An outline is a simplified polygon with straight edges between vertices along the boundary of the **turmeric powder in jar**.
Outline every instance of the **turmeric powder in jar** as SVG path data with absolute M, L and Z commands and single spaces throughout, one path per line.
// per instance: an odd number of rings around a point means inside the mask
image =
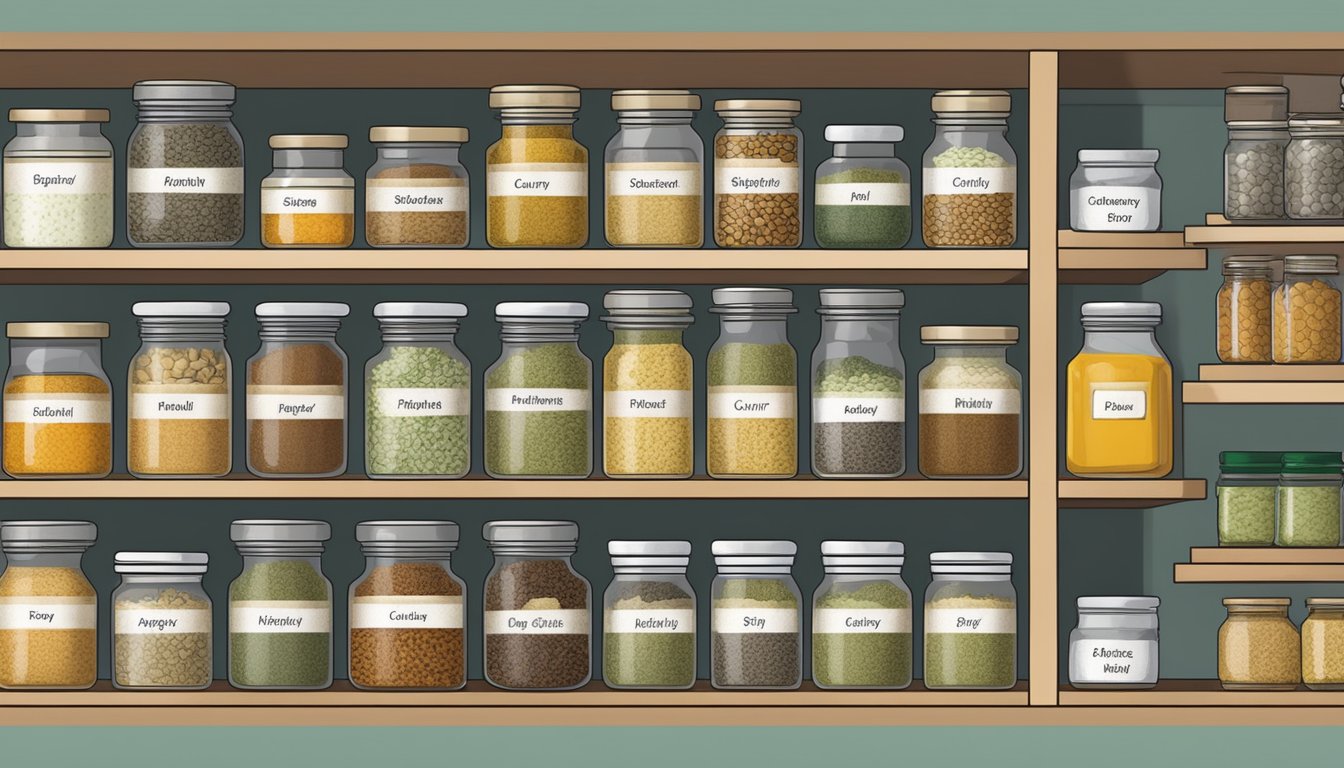
M 499 110 L 503 126 L 501 139 L 487 149 L 487 240 L 492 247 L 581 247 L 588 241 L 588 150 L 574 139 L 573 127 L 580 104 L 579 88 L 561 85 L 513 85 L 491 88 L 489 106 Z
M 1339 363 L 1341 358 L 1341 293 L 1338 283 L 1338 258 L 1333 255 L 1291 255 L 1285 257 L 1283 282 L 1275 291 L 1273 299 L 1274 350 L 1273 363 Z
M 352 244 L 354 233 L 354 180 L 343 168 L 344 150 L 348 145 L 348 137 L 341 135 L 274 135 L 269 139 L 273 153 L 273 173 L 262 180 L 261 198 L 262 244 L 270 248 L 301 247 L 347 247 Z

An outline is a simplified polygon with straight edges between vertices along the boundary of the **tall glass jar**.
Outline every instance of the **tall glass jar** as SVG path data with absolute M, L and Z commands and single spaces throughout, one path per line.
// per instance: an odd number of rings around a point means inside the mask
M 375 247 L 439 248 L 465 247 L 469 238 L 469 182 L 467 170 L 459 159 L 460 148 L 469 138 L 468 129 L 457 127 L 377 126 L 370 129 L 369 139 L 375 146 L 377 157 L 366 173 L 365 206 L 365 237 L 369 245 Z
M 1287 118 L 1288 90 L 1281 86 L 1235 86 L 1227 89 L 1225 100 L 1225 116 L 1228 133 L 1228 142 L 1224 151 L 1224 216 L 1230 220 L 1284 219 L 1284 165 L 1285 151 L 1290 139 Z
M 579 350 L 579 328 L 590 313 L 586 304 L 578 302 L 505 302 L 495 305 L 496 318 L 501 324 L 501 357 L 485 372 L 485 470 L 495 478 L 585 478 L 591 474 L 593 466 L 592 414 L 592 362 Z
M 11 248 L 106 248 L 113 240 L 113 147 L 101 132 L 101 125 L 111 120 L 107 109 L 11 109 L 7 115 L 16 128 L 16 136 L 3 149 L 3 217 L 5 246 Z
M 1269 363 L 1272 357 L 1272 319 L 1273 263 L 1263 257 L 1247 257 L 1229 256 L 1224 259 L 1222 266 L 1224 281 L 1217 294 L 1217 355 L 1223 363 Z
M 577 87 L 562 85 L 508 85 L 491 88 L 489 102 L 491 109 L 499 109 L 502 126 L 502 138 L 486 150 L 487 240 L 491 247 L 578 248 L 588 241 L 588 150 L 574 138 L 573 127 L 580 104 L 580 91 Z
M 614 576 L 604 595 L 603 652 L 603 682 L 610 688 L 684 690 L 694 686 L 697 674 L 696 595 L 685 575 L 691 553 L 689 541 L 631 541 L 611 540 L 608 545 Z
M 718 247 L 798 247 L 802 241 L 803 176 L 802 172 L 803 134 L 794 122 L 801 109 L 800 101 L 784 99 L 736 99 L 715 101 L 714 109 L 724 121 L 724 127 L 715 135 L 714 238 Z
M 273 172 L 261 181 L 262 245 L 269 248 L 343 248 L 352 245 L 354 233 L 354 180 L 344 169 L 344 150 L 349 145 L 346 135 L 301 134 L 271 136 L 269 141 L 273 158 Z
M 901 576 L 905 548 L 900 541 L 823 541 L 821 550 L 825 576 L 813 595 L 812 630 L 812 675 L 817 687 L 825 689 L 900 689 L 908 687 L 912 680 L 912 640 L 911 593 Z
M 162 690 L 200 690 L 209 687 L 213 680 L 213 648 L 212 601 L 201 584 L 208 567 L 208 554 L 201 552 L 117 552 L 114 570 L 121 575 L 121 583 L 112 595 L 112 632 L 113 686 L 119 689 Z
M 1342 541 L 1341 487 L 1344 483 L 1344 465 L 1339 452 L 1287 452 L 1282 455 L 1282 463 L 1277 494 L 1277 530 L 1275 542 L 1279 547 L 1339 547 Z
M 1156 687 L 1159 676 L 1159 625 L 1158 616 L 1159 598 L 1146 596 L 1102 596 L 1077 598 L 1078 624 L 1070 633 L 1069 654 L 1069 681 L 1073 687 L 1083 689 L 1146 689 Z
M 341 475 L 347 467 L 347 404 L 348 358 L 335 339 L 342 321 L 349 313 L 349 306 L 342 303 L 277 302 L 258 304 L 255 314 L 260 325 L 260 348 L 247 363 L 246 401 L 248 470 L 261 477 L 329 477 Z
M 934 347 L 934 360 L 919 373 L 919 472 L 928 477 L 1009 478 L 1021 473 L 1023 463 L 1022 383 L 1020 374 L 1007 362 L 1007 349 L 1017 343 L 1020 331 L 1014 326 L 926 326 L 921 329 L 921 341 Z
M 1291 255 L 1284 257 L 1283 282 L 1276 289 L 1273 296 L 1273 362 L 1278 363 L 1338 363 L 1341 358 L 1341 292 L 1339 282 L 1338 256 L 1323 254 L 1319 255 Z
M 895 156 L 895 146 L 903 140 L 905 132 L 901 125 L 827 125 L 824 138 L 834 144 L 833 156 L 817 167 L 814 211 L 816 240 L 822 248 L 866 248 L 897 249 L 907 244 L 911 231 L 910 188 L 910 169 L 904 162 Z
M 110 382 L 102 367 L 101 342 L 110 335 L 107 322 L 13 322 L 6 324 L 10 344 L 10 362 L 4 386 L 3 461 L 5 473 L 20 479 L 105 478 L 112 470 L 112 410 Z
M 1086 149 L 1078 151 L 1078 165 L 1070 180 L 1071 228 L 1076 231 L 1127 231 L 1151 232 L 1161 229 L 1161 212 L 1162 180 L 1155 167 L 1159 157 L 1158 149 L 1134 149 L 1116 150 Z
M 778 540 L 721 540 L 711 543 L 717 569 L 711 588 L 712 686 L 719 689 L 739 689 L 782 690 L 799 688 L 802 678 L 802 595 L 791 573 L 797 550 L 795 542 Z
M 1344 115 L 1334 114 L 1296 114 L 1288 121 L 1290 140 L 1286 148 L 1285 167 L 1285 211 L 1290 219 L 1344 219 Z
M 704 143 L 690 124 L 701 105 L 700 97 L 684 90 L 617 90 L 612 94 L 612 109 L 617 112 L 618 131 L 605 148 L 606 205 L 605 212 L 606 241 L 614 247 L 700 247 L 703 243 L 703 181 Z
M 1015 152 L 1006 137 L 1012 98 L 1007 91 L 981 90 L 938 91 L 932 98 L 935 135 L 923 158 L 923 237 L 927 247 L 1010 247 L 1016 240 L 1017 164 Z
M 1222 601 L 1228 615 L 1218 631 L 1218 676 L 1223 688 L 1229 690 L 1294 690 L 1302 680 L 1301 639 L 1297 628 L 1287 614 L 1292 601 L 1288 598 L 1227 598 Z
M 1302 667 L 1303 681 L 1309 689 L 1319 691 L 1344 689 L 1344 598 L 1307 598 L 1308 616 L 1301 626 L 1302 646 Z
M 470 445 L 471 370 L 469 361 L 455 343 L 461 320 L 469 313 L 466 306 L 458 303 L 392 302 L 376 304 L 373 313 L 379 324 L 384 347 L 367 363 L 365 370 L 365 461 L 367 474 L 374 478 L 459 478 L 469 473 L 471 456 Z
M 897 289 L 859 288 L 829 288 L 820 290 L 821 336 L 812 356 L 812 470 L 818 477 L 897 477 L 905 471 L 905 363 L 900 349 L 899 320 L 904 301 L 903 292 Z
M 1276 532 L 1276 497 L 1283 454 L 1267 452 L 1226 451 L 1219 454 L 1220 473 L 1216 486 L 1219 546 L 1273 546 Z
M 932 579 L 925 593 L 924 684 L 928 689 L 1009 689 L 1017 683 L 1017 598 L 1011 579 L 1012 555 L 1006 552 L 935 552 L 930 555 Z

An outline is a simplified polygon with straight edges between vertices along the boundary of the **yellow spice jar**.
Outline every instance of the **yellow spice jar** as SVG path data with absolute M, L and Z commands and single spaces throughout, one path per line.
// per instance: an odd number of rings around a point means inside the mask
M 1306 601 L 1309 613 L 1301 628 L 1302 644 L 1302 674 L 1304 685 L 1313 690 L 1344 690 L 1344 598 L 1311 598 Z
M 79 566 L 83 554 L 96 540 L 97 529 L 93 523 L 73 521 L 10 521 L 0 524 L 0 543 L 6 558 L 6 568 L 0 576 L 0 689 L 82 689 L 91 687 L 97 680 L 97 594 Z
M 1278 363 L 1339 363 L 1341 358 L 1341 293 L 1338 283 L 1338 258 L 1333 255 L 1289 255 L 1284 258 L 1283 282 L 1275 291 L 1273 299 L 1273 362 Z
M 1272 358 L 1272 322 L 1273 262 L 1263 257 L 1245 257 L 1235 256 L 1225 258 L 1222 267 L 1224 282 L 1217 294 L 1217 355 L 1223 363 L 1269 363 Z
M 1227 617 L 1218 632 L 1218 675 L 1224 689 L 1292 690 L 1301 682 L 1301 642 L 1297 628 L 1288 617 L 1290 598 L 1227 598 L 1222 601 L 1227 610 Z
M 343 168 L 344 150 L 348 145 L 348 137 L 341 135 L 296 134 L 271 136 L 269 144 L 273 151 L 273 173 L 261 181 L 262 244 L 269 248 L 320 247 L 347 247 L 352 244 L 354 233 L 354 180 Z
M 581 247 L 588 240 L 588 150 L 574 139 L 573 127 L 580 104 L 579 88 L 561 85 L 513 85 L 491 88 L 489 106 L 500 111 L 503 136 L 486 151 L 487 240 L 492 247 Z

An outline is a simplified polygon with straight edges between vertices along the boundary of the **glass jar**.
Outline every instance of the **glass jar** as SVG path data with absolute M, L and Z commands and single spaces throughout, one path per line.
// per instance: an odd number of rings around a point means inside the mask
M 201 584 L 208 565 L 208 554 L 199 552 L 117 552 L 114 570 L 121 575 L 121 583 L 112 595 L 112 634 L 113 686 L 118 689 L 197 690 L 208 688 L 213 681 L 212 630 L 212 601 Z
M 1341 295 L 1339 283 L 1338 256 L 1327 255 L 1291 255 L 1284 257 L 1283 281 L 1273 294 L 1274 363 L 1339 363 L 1341 358 Z
M 321 556 L 330 537 L 330 525 L 319 520 L 235 520 L 231 525 L 231 537 L 243 559 L 243 571 L 229 586 L 229 683 L 235 687 L 246 689 L 325 689 L 332 683 L 332 607 L 331 584 L 322 572 Z
M 259 351 L 249 359 L 246 392 L 248 471 L 262 477 L 332 477 L 344 473 L 347 463 L 347 402 L 348 358 L 335 339 L 343 318 L 349 314 L 349 306 L 342 303 L 276 302 L 256 306 L 260 343 Z
M 354 233 L 354 180 L 344 169 L 344 151 L 348 144 L 348 137 L 340 135 L 307 134 L 303 135 L 272 135 L 269 141 L 273 157 L 273 172 L 261 181 L 262 245 L 269 248 L 343 248 L 352 245 Z
M 1228 131 L 1228 141 L 1224 153 L 1224 216 L 1230 220 L 1284 219 L 1284 156 L 1289 141 L 1288 124 L 1288 89 L 1281 86 L 1232 86 L 1225 90 L 1225 119 Z
M 1082 304 L 1083 346 L 1067 368 L 1067 470 L 1080 476 L 1162 477 L 1170 473 L 1173 462 L 1173 390 L 1171 365 L 1157 341 L 1155 331 L 1162 319 L 1162 305 L 1148 302 L 1091 302 Z
M 1071 228 L 1076 231 L 1117 231 L 1151 232 L 1161 229 L 1161 211 L 1162 180 L 1155 167 L 1159 157 L 1159 149 L 1108 150 L 1092 149 L 1078 151 L 1078 165 L 1070 180 Z
M 1069 657 L 1069 680 L 1073 687 L 1083 689 L 1148 689 L 1156 686 L 1159 678 L 1159 625 L 1158 616 L 1159 598 L 1146 596 L 1124 597 L 1081 597 L 1077 598 L 1078 622 L 1070 634 Z
M 113 241 L 113 148 L 101 131 L 101 125 L 111 120 L 107 109 L 11 109 L 7 115 L 18 133 L 3 149 L 3 211 L 4 245 L 10 248 L 106 248 Z
M 495 305 L 496 317 L 501 325 L 501 356 L 485 373 L 485 470 L 492 478 L 587 478 L 593 467 L 592 414 L 592 362 L 578 349 L 579 328 L 590 312 L 586 304 L 578 302 L 505 302 Z
M 784 99 L 735 99 L 715 101 L 715 110 L 725 122 L 715 138 L 714 238 L 718 247 L 798 247 L 802 241 L 802 175 L 803 134 L 794 122 L 801 109 L 800 101 Z
M 1222 268 L 1224 281 L 1217 294 L 1217 351 L 1220 361 L 1227 363 L 1269 363 L 1272 357 L 1272 317 L 1273 267 L 1272 262 L 1263 257 L 1246 257 L 1230 256 L 1224 258 Z
M 611 541 L 607 544 L 615 577 L 604 593 L 603 681 L 609 688 L 684 690 L 693 687 L 697 677 L 696 628 L 696 595 L 685 575 L 691 553 L 689 541 Z
M 792 477 L 797 473 L 797 358 L 787 334 L 787 316 L 797 312 L 790 290 L 775 288 L 714 288 L 711 312 L 720 315 L 720 334 L 708 354 L 707 471 L 715 478 Z
M 912 682 L 912 641 L 911 592 L 900 575 L 904 559 L 904 544 L 898 541 L 823 541 L 821 550 L 825 576 L 813 595 L 812 630 L 812 673 L 815 684 L 821 689 L 904 689 Z
M 469 182 L 467 170 L 459 160 L 460 147 L 469 139 L 468 129 L 459 127 L 377 126 L 370 129 L 369 139 L 375 146 L 377 158 L 366 174 L 365 205 L 365 236 L 369 245 L 375 247 L 448 248 L 465 247 L 469 237 Z
M 165 247 L 187 245 L 194 247 L 229 246 L 237 243 L 244 233 L 244 144 L 231 119 L 236 87 L 225 82 L 180 80 L 137 81 L 131 93 L 139 111 L 138 123 L 129 140 L 127 163 L 127 237 L 136 247 Z
M 226 476 L 232 468 L 231 360 L 225 347 L 225 327 L 230 306 L 227 302 L 138 302 L 131 309 L 139 321 L 141 344 L 128 369 L 128 472 L 137 477 L 176 477 L 205 478 Z
M 0 544 L 7 563 L 0 577 L 0 689 L 88 689 L 97 681 L 98 644 L 97 639 L 97 592 L 80 567 L 83 554 L 96 542 L 97 528 L 91 521 L 7 521 L 0 524 Z
M 1283 453 L 1226 451 L 1219 454 L 1220 473 L 1216 486 L 1219 546 L 1274 546 L 1276 527 L 1276 496 Z
M 1285 212 L 1290 219 L 1344 219 L 1344 117 L 1337 114 L 1295 114 L 1288 122 L 1290 139 L 1285 152 Z
M 1344 483 L 1340 452 L 1287 452 L 1282 455 L 1282 464 L 1277 495 L 1277 533 L 1275 542 L 1278 546 L 1293 547 L 1338 547 L 1341 543 L 1341 487 Z
M 690 123 L 701 106 L 700 97 L 684 90 L 617 90 L 612 94 L 612 109 L 617 112 L 618 131 L 605 148 L 606 199 L 605 222 L 607 244 L 616 247 L 698 248 L 703 245 L 703 178 L 704 144 Z
M 711 587 L 712 685 L 718 689 L 797 689 L 802 681 L 802 595 L 790 572 L 798 549 L 794 542 L 778 540 L 719 540 L 711 543 L 717 571 Z
M 453 303 L 393 302 L 376 304 L 373 313 L 379 324 L 383 343 L 382 350 L 368 361 L 365 371 L 365 460 L 367 474 L 373 478 L 461 478 L 470 470 L 471 363 L 455 344 L 461 321 L 468 313 L 466 305 Z
M 588 150 L 574 138 L 573 127 L 580 104 L 580 91 L 577 87 L 561 85 L 509 85 L 491 88 L 488 106 L 501 112 L 502 138 L 487 149 L 487 240 L 491 247 L 578 248 L 588 241 Z
M 1019 329 L 1012 326 L 926 326 L 921 329 L 921 341 L 934 347 L 934 360 L 919 373 L 919 468 L 925 477 L 1010 478 L 1020 474 L 1023 465 L 1022 386 L 1020 373 L 1007 362 L 1007 348 L 1018 343 Z
M 1004 552 L 935 552 L 930 555 L 932 580 L 925 593 L 924 684 L 928 689 L 1010 689 L 1017 683 L 1017 599 L 1011 579 L 1012 554 Z
M 349 679 L 356 688 L 370 690 L 458 690 L 466 685 L 466 662 L 464 625 L 466 584 L 453 573 L 450 560 L 459 540 L 458 524 L 446 521 L 371 521 L 357 524 L 356 538 L 365 557 L 365 570 L 349 588 Z
M 482 533 L 495 559 L 485 585 L 484 640 L 485 679 L 492 685 L 508 690 L 570 690 L 582 687 L 591 680 L 591 586 L 587 580 L 573 569 L 571 559 L 577 549 L 578 525 L 567 521 L 487 521 Z
M 1229 690 L 1294 690 L 1302 680 L 1301 641 L 1298 630 L 1287 614 L 1292 601 L 1288 598 L 1228 598 L 1221 601 L 1227 609 L 1227 617 L 1218 631 L 1218 676 L 1223 688 Z
M 935 130 L 934 138 L 923 157 L 923 240 L 928 247 L 1010 247 L 1016 240 L 1017 164 L 1015 152 L 1006 138 L 1012 98 L 1007 91 L 985 90 L 937 91 L 932 98 Z
M 1303 681 L 1308 688 L 1315 691 L 1338 690 L 1344 689 L 1344 598 L 1308 598 L 1306 602 L 1308 614 L 1301 627 L 1302 647 L 1302 669 Z
M 100 322 L 8 322 L 6 331 L 10 341 L 10 364 L 4 384 L 4 471 L 12 477 L 23 479 L 105 478 L 112 470 L 112 411 L 110 382 L 102 367 L 101 340 L 109 337 L 109 324 Z
M 819 246 L 826 248 L 866 248 L 897 249 L 907 245 L 911 231 L 910 188 L 910 169 L 904 162 L 895 156 L 895 146 L 904 139 L 904 128 L 899 125 L 828 125 L 824 134 L 826 140 L 834 143 L 833 156 L 817 167 L 814 210 L 815 236 Z

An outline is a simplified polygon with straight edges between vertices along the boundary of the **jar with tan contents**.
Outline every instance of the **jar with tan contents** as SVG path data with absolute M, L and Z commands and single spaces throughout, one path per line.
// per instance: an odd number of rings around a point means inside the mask
M 1016 241 L 1017 163 L 1015 152 L 1006 137 L 1012 100 L 1008 92 L 991 90 L 955 90 L 936 92 L 933 97 L 935 136 L 923 158 L 923 238 L 928 247 L 1009 247 Z
M 1338 257 L 1333 255 L 1291 255 L 1284 258 L 1283 281 L 1273 295 L 1274 350 L 1273 361 L 1277 363 L 1339 363 L 1341 358 L 1341 293 L 1338 281 Z
M 365 237 L 371 247 L 455 248 L 466 246 L 469 234 L 468 173 L 459 160 L 460 147 L 468 140 L 468 129 L 456 127 L 378 126 L 370 129 L 369 139 L 376 147 L 377 159 L 367 172 L 365 198 Z
M 87 689 L 97 681 L 97 593 L 80 566 L 83 553 L 96 542 L 97 530 L 92 522 L 68 521 L 6 521 L 0 525 L 0 544 L 6 559 L 5 571 L 0 576 L 0 689 Z
M 261 183 L 262 245 L 271 248 L 343 248 L 352 245 L 354 233 L 354 180 L 343 168 L 344 150 L 348 145 L 348 137 L 341 135 L 306 134 L 302 135 L 275 135 L 270 138 L 274 170 Z
M 1223 363 L 1269 363 L 1272 356 L 1271 338 L 1273 325 L 1271 307 L 1273 287 L 1273 262 L 1263 257 L 1232 257 L 1224 258 L 1222 269 L 1224 281 L 1217 294 L 1217 355 Z
M 802 241 L 802 157 L 803 135 L 793 122 L 802 109 L 799 101 L 784 99 L 736 99 L 715 101 L 715 109 L 725 123 L 715 138 L 714 235 L 719 247 L 798 247 Z
M 1302 644 L 1302 669 L 1303 681 L 1310 690 L 1344 690 L 1344 598 L 1310 598 L 1306 601 L 1308 615 L 1301 628 Z
M 580 104 L 580 91 L 577 87 L 562 85 L 508 85 L 491 88 L 488 106 L 501 112 L 502 136 L 486 150 L 487 240 L 492 247 L 574 248 L 583 246 L 588 241 L 588 150 L 574 138 L 573 127 Z
M 612 107 L 618 114 L 619 130 L 605 149 L 606 201 L 606 239 L 611 246 L 676 247 L 700 247 L 703 243 L 703 142 L 690 123 L 701 105 L 700 97 L 683 90 L 633 90 L 613 92 Z
M 1218 632 L 1218 676 L 1225 690 L 1292 690 L 1302 681 L 1301 642 L 1297 628 L 1288 617 L 1290 598 L 1228 598 L 1221 601 L 1227 609 L 1227 617 Z

